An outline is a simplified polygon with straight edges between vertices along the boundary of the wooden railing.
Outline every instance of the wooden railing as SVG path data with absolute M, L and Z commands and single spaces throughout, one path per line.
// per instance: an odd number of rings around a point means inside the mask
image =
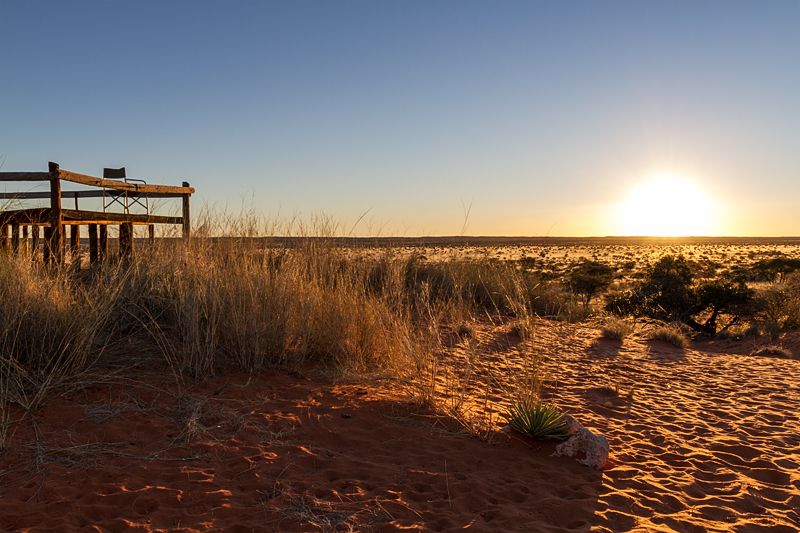
M 100 260 L 107 255 L 107 225 L 119 224 L 120 256 L 130 256 L 133 252 L 133 225 L 148 225 L 150 241 L 154 241 L 154 224 L 168 224 L 181 225 L 184 239 L 191 238 L 190 196 L 196 191 L 185 181 L 181 187 L 128 182 L 93 177 L 63 170 L 55 163 L 50 162 L 48 172 L 0 172 L 0 182 L 25 182 L 46 181 L 50 183 L 50 192 L 0 192 L 0 200 L 21 200 L 50 199 L 50 207 L 2 211 L 0 215 L 0 248 L 9 252 L 9 244 L 14 251 L 20 251 L 20 228 L 23 233 L 23 239 L 27 245 L 29 227 L 31 227 L 35 248 L 38 243 L 39 227 L 45 226 L 45 246 L 43 252 L 46 260 L 63 263 L 66 247 L 65 224 L 71 227 L 71 250 L 76 253 L 80 247 L 80 225 L 88 225 L 90 256 L 91 263 Z M 117 213 L 80 210 L 78 198 L 100 198 L 115 194 L 151 198 L 182 198 L 182 217 L 172 217 L 147 214 Z M 88 190 L 61 192 L 61 181 L 102 188 L 102 191 Z M 75 209 L 64 209 L 61 202 L 65 199 L 74 199 Z M 12 237 L 9 243 L 9 229 Z

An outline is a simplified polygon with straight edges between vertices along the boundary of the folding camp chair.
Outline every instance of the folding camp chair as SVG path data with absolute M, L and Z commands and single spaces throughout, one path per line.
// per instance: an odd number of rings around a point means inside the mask
M 125 214 L 129 214 L 129 208 L 137 205 L 145 210 L 146 214 L 150 215 L 149 200 L 148 195 L 134 192 L 124 191 L 108 190 L 104 189 L 103 204 L 103 210 L 105 213 L 107 209 L 117 203 L 122 207 Z M 103 168 L 103 178 L 113 180 L 123 181 L 126 183 L 139 183 L 146 184 L 145 180 L 134 179 L 126 177 L 125 167 L 118 169 Z

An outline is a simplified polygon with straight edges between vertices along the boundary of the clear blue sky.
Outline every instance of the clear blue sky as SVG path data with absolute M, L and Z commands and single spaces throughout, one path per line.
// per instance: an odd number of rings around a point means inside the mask
M 267 216 L 328 214 L 349 226 L 369 210 L 356 235 L 380 229 L 383 235 L 451 235 L 462 233 L 465 206 L 472 205 L 466 234 L 593 236 L 664 232 L 721 235 L 800 235 L 800 1 L 743 2 L 729 1 L 390 2 L 0 1 L 0 156 L 5 155 L 2 171 L 44 171 L 49 160 L 75 172 L 100 176 L 103 167 L 127 166 L 129 176 L 167 185 L 188 181 L 198 190 L 197 201 L 238 211 L 244 197 Z M 645 187 L 656 176 L 670 176 L 661 187 Z M 694 223 L 696 211 L 708 211 Z

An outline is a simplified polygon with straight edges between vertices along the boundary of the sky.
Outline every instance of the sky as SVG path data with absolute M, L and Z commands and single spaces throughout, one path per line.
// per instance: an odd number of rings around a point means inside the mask
M 674 1 L 302 1 L 0 1 L 0 171 L 46 171 L 48 160 L 77 173 L 100 176 L 104 167 L 126 167 L 129 177 L 175 186 L 186 180 L 197 190 L 192 202 L 211 212 L 257 212 L 270 219 L 309 220 L 321 217 L 336 221 L 344 234 L 417 237 L 457 235 L 556 236 L 655 235 L 800 236 L 800 2 Z M 30 184 L 11 184 L 6 190 L 29 190 Z

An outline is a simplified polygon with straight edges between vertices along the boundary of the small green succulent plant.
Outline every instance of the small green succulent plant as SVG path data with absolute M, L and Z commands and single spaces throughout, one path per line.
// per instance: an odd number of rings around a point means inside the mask
M 536 439 L 555 440 L 563 441 L 567 439 L 569 427 L 566 416 L 554 405 L 530 398 L 514 401 L 504 416 L 513 430 Z

